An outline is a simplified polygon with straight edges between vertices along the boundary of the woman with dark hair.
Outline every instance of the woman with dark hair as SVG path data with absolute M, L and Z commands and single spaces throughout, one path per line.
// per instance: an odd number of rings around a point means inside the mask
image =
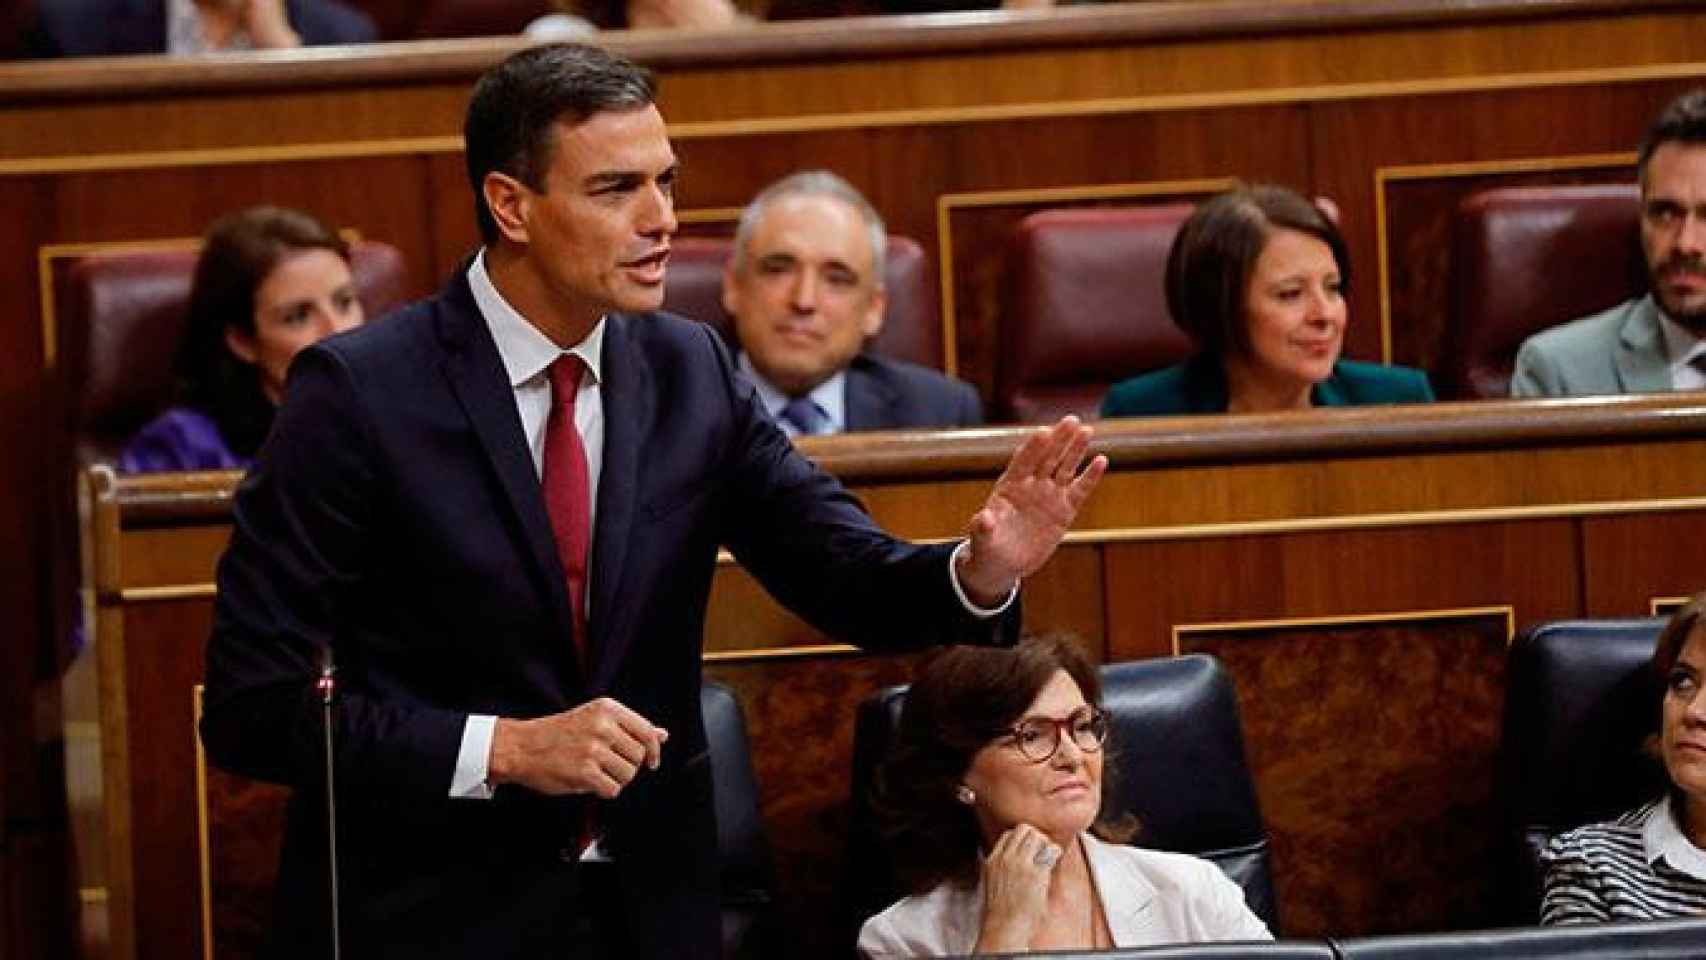
M 327 336 L 361 325 L 364 316 L 350 269 L 348 246 L 336 233 L 307 213 L 272 207 L 255 207 L 224 217 L 210 226 L 196 268 L 188 305 L 185 337 L 178 353 L 179 403 L 146 425 L 120 455 L 118 468 L 125 473 L 246 468 L 271 427 L 290 361 L 299 350 Z
M 1611 821 L 1581 827 L 1555 837 L 1546 850 L 1541 922 L 1546 925 L 1669 918 L 1706 915 L 1706 698 L 1701 695 L 1706 672 L 1706 594 L 1696 594 L 1675 613 L 1660 633 L 1649 667 L 1659 729 L 1648 744 L 1662 762 L 1671 785 L 1667 793 Z
M 1174 238 L 1165 269 L 1165 295 L 1173 322 L 1196 341 L 1198 353 L 1184 363 L 1121 382 L 1109 391 L 1100 409 L 1103 417 L 1234 412 L 1267 412 L 1323 406 L 1423 402 L 1434 399 L 1424 373 L 1414 369 L 1341 360 L 1350 276 L 1346 244 L 1330 218 L 1298 193 L 1278 186 L 1247 186 L 1214 197 L 1199 205 Z
M 1246 905 L 1238 887 L 1206 860 L 1125 845 L 1135 828 L 1101 819 L 1108 721 L 1100 706 L 1098 671 L 1072 645 L 1055 638 L 1031 638 L 1011 649 L 954 647 L 928 660 L 907 694 L 892 756 L 879 773 L 874 800 L 905 882 L 915 892 L 864 923 L 858 949 L 870 958 L 1003 953 L 1050 949 L 1089 949 L 1210 940 L 1267 940 L 1271 934 Z

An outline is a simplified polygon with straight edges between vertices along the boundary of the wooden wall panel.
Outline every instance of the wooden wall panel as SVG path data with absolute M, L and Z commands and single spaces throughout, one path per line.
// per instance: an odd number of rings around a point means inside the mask
M 1573 523 L 1565 519 L 1514 523 L 1447 524 L 1399 528 L 1239 536 L 1109 545 L 1105 557 L 1110 660 L 1124 660 L 1175 653 L 1175 631 L 1185 624 L 1284 618 L 1379 615 L 1410 611 L 1511 606 L 1517 619 L 1547 619 L 1571 615 L 1582 606 L 1575 582 L 1578 561 Z
M 137 960 L 179 960 L 196 955 L 201 945 L 201 887 L 197 870 L 200 849 L 195 820 L 184 815 L 196 807 L 196 749 L 194 689 L 204 675 L 202 654 L 212 623 L 212 606 L 205 597 L 181 601 L 158 601 L 131 606 L 125 613 L 122 674 L 127 692 L 124 707 L 135 729 L 149 734 L 128 739 L 125 758 L 132 815 L 129 840 L 134 853 L 131 898 L 136 934 Z M 115 876 L 109 898 L 120 895 L 125 881 Z M 115 646 L 103 640 L 102 657 L 116 652 Z M 144 717 L 147 727 L 134 726 Z M 108 774 L 109 789 L 116 781 Z
M 1706 588 L 1706 519 L 1694 512 L 1589 519 L 1582 522 L 1582 534 L 1584 610 L 1587 616 L 1652 616 L 1654 600 L 1690 596 Z
M 1496 855 L 1500 821 L 1494 790 L 1509 620 L 1501 611 L 1437 617 L 1417 611 L 1364 622 L 1251 624 L 1228 630 L 1186 629 L 1180 638 L 1182 651 L 1211 653 L 1224 660 L 1238 690 L 1247 749 L 1270 837 L 1283 930 L 1288 936 L 1337 936 L 1497 925 Z

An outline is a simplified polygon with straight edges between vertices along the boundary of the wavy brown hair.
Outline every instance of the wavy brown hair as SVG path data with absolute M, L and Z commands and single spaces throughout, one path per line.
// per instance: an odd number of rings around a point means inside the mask
M 1074 680 L 1087 703 L 1102 705 L 1098 671 L 1076 644 L 1064 636 L 1052 635 L 1027 638 L 1012 648 L 950 647 L 926 659 L 907 693 L 891 753 L 877 773 L 872 803 L 903 884 L 914 893 L 923 893 L 945 880 L 968 886 L 976 883 L 982 838 L 972 809 L 955 798 L 955 791 L 978 751 L 1019 720 L 1057 671 L 1063 670 Z M 1091 831 L 1106 841 L 1125 842 L 1135 831 L 1135 823 L 1127 819 L 1113 822 L 1098 819 Z M 1104 747 L 1102 797 L 1109 796 L 1112 742 Z

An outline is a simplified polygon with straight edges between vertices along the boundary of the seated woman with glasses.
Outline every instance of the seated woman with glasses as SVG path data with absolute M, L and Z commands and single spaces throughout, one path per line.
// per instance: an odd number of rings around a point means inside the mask
M 891 758 L 878 774 L 874 807 L 884 822 L 898 868 L 914 893 L 864 923 L 857 944 L 863 956 L 875 958 L 1090 949 L 1211 940 L 1268 940 L 1271 934 L 1245 904 L 1241 891 L 1211 863 L 1194 857 L 1127 846 L 1136 827 L 1100 819 L 1109 723 L 1101 709 L 1098 672 L 1076 648 L 1057 638 L 1031 638 L 1010 649 L 956 647 L 927 660 L 907 695 Z

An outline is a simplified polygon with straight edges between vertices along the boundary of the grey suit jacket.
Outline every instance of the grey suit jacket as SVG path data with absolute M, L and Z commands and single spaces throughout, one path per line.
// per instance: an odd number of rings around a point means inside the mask
M 1526 339 L 1518 353 L 1510 387 L 1512 397 L 1555 397 L 1660 392 L 1673 390 L 1658 308 L 1650 294 L 1602 312 L 1545 330 Z

